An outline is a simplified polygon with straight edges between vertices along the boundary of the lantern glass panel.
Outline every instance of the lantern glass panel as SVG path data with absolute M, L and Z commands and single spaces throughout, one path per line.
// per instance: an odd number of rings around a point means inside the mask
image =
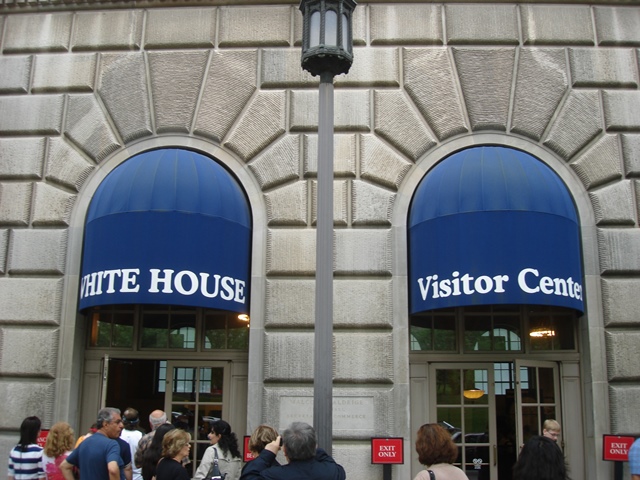
M 350 52 L 349 43 L 350 34 L 349 29 L 349 19 L 347 14 L 343 13 L 341 16 L 342 18 L 342 27 L 341 31 L 342 35 L 342 47 L 346 52 Z
M 338 46 L 337 21 L 337 13 L 333 10 L 327 10 L 325 14 L 325 39 L 324 44 L 328 46 Z
M 311 14 L 310 21 L 310 37 L 309 46 L 310 48 L 318 46 L 320 43 L 321 21 L 321 15 L 320 11 L 316 11 Z

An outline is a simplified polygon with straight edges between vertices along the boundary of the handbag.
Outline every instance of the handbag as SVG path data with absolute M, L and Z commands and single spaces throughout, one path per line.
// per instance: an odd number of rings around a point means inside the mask
M 436 480 L 435 473 L 433 471 L 429 470 L 427 470 L 429 474 L 430 478 L 430 480 Z
M 222 474 L 219 468 L 218 461 L 218 457 L 217 450 L 214 446 L 214 458 L 213 463 L 208 473 L 207 472 L 206 480 L 224 480 L 226 476 L 226 473 Z

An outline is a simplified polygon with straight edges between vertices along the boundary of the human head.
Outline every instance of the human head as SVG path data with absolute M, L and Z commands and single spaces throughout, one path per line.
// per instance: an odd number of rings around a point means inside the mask
M 35 444 L 41 428 L 41 423 L 40 419 L 36 416 L 29 416 L 23 420 L 20 429 L 20 436 L 19 445 L 25 446 L 31 444 Z
M 166 458 L 175 458 L 182 450 L 182 449 L 190 444 L 191 437 L 189 433 L 181 429 L 176 428 L 169 431 L 164 435 L 162 442 L 162 456 Z
M 139 421 L 139 413 L 135 408 L 128 407 L 123 414 L 123 418 L 124 428 L 128 430 L 134 430 L 138 427 Z
M 560 434 L 561 429 L 560 425 L 556 420 L 552 419 L 546 419 L 543 424 L 543 436 L 551 439 L 556 442 Z
M 232 430 L 230 424 L 223 420 L 217 420 L 211 423 L 211 431 L 215 433 L 220 436 L 230 435 Z
M 156 430 L 160 425 L 167 423 L 167 417 L 165 412 L 161 410 L 154 410 L 149 416 L 149 422 L 152 430 Z
M 230 424 L 223 420 L 218 420 L 211 422 L 211 429 L 208 436 L 212 444 L 217 445 L 226 456 L 228 452 L 233 458 L 241 457 L 238 446 L 238 441 L 235 433 L 233 433 Z
M 568 479 L 568 473 L 563 454 L 561 450 L 554 441 L 546 437 L 537 435 L 530 438 L 521 449 L 519 457 L 514 469 L 514 479 L 521 480 L 564 480 Z
M 269 425 L 259 425 L 253 432 L 250 438 L 248 446 L 250 451 L 256 455 L 260 453 L 265 447 L 269 443 L 270 443 L 276 439 L 278 435 L 277 431 Z
M 282 437 L 284 452 L 289 461 L 306 460 L 313 458 L 315 456 L 317 445 L 316 434 L 313 427 L 303 422 L 294 422 L 283 432 Z
M 451 464 L 456 461 L 458 454 L 458 447 L 453 441 L 449 432 L 441 426 L 434 423 L 421 425 L 417 433 L 417 437 L 415 446 L 418 457 L 421 464 L 428 466 L 440 463 L 447 463 Z
M 162 444 L 164 437 L 168 432 L 177 429 L 174 425 L 168 423 L 160 425 L 156 430 L 156 432 L 153 436 L 150 446 L 155 446 L 159 452 L 162 450 Z
M 51 427 L 48 434 L 45 445 L 44 450 L 45 453 L 48 457 L 55 458 L 74 448 L 75 440 L 74 430 L 71 427 L 67 422 L 58 422 Z
M 111 407 L 106 407 L 98 412 L 97 422 L 96 422 L 98 429 L 104 433 L 108 437 L 114 439 L 119 437 L 123 428 L 123 423 L 120 414 L 121 413 L 119 409 Z
M 229 436 L 231 433 L 231 429 L 230 425 L 226 422 L 222 420 L 217 420 L 210 423 L 210 430 L 207 436 L 213 445 L 220 443 L 225 436 Z

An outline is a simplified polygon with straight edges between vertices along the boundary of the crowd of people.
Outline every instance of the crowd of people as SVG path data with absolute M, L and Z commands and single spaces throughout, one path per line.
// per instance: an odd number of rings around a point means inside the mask
M 190 461 L 192 439 L 189 432 L 168 422 L 165 412 L 156 409 L 149 417 L 151 432 L 144 434 L 139 425 L 138 411 L 130 407 L 122 413 L 117 408 L 104 408 L 98 412 L 97 421 L 86 434 L 76 440 L 73 429 L 67 422 L 56 422 L 49 431 L 43 448 L 36 443 L 41 430 L 41 420 L 33 415 L 22 422 L 19 442 L 10 452 L 8 467 L 8 480 L 192 480 L 186 466 Z M 314 428 L 304 422 L 293 422 L 280 436 L 275 429 L 267 425 L 261 425 L 254 430 L 249 441 L 249 447 L 253 460 L 243 465 L 237 437 L 227 422 L 218 419 L 211 423 L 208 435 L 211 445 L 205 450 L 193 480 L 346 480 L 345 470 L 326 452 L 317 446 L 316 434 Z M 565 457 L 557 443 L 561 426 L 554 420 L 547 420 L 543 425 L 543 434 L 531 436 L 521 448 L 513 470 L 513 480 L 569 480 Z M 453 440 L 450 432 L 437 423 L 422 425 L 417 433 L 415 448 L 420 462 L 425 468 L 413 480 L 469 480 L 464 471 L 453 464 L 459 460 L 459 447 Z M 276 457 L 281 450 L 288 463 L 280 464 Z
M 85 434 L 76 439 L 73 428 L 66 422 L 58 422 L 49 429 L 44 447 L 38 445 L 37 440 L 41 432 L 41 420 L 34 416 L 28 417 L 21 423 L 19 443 L 10 451 L 8 466 L 8 480 L 76 480 L 80 478 L 94 480 L 190 480 L 191 476 L 185 467 L 190 461 L 191 436 L 188 432 L 169 423 L 165 412 L 158 410 L 152 412 L 149 417 L 151 431 L 145 434 L 141 428 L 137 409 L 129 408 L 123 412 L 115 408 L 103 408 L 98 413 L 97 420 Z M 213 458 L 213 451 L 220 452 L 220 469 L 227 474 L 226 480 L 239 480 L 241 460 L 236 437 L 228 423 L 222 420 L 212 422 L 209 438 L 212 444 L 205 453 L 205 459 Z M 205 470 L 198 478 L 204 479 L 209 470 Z M 203 461 L 198 472 L 205 468 Z
M 105 408 L 98 412 L 97 421 L 86 434 L 76 439 L 72 427 L 67 422 L 58 422 L 49 429 L 44 448 L 36 444 L 41 431 L 41 420 L 34 416 L 24 419 L 21 426 L 19 443 L 10 451 L 8 466 L 8 480 L 192 480 L 186 465 L 190 462 L 192 437 L 189 432 L 168 422 L 165 412 L 156 409 L 149 417 L 151 432 L 144 434 L 139 426 L 138 412 L 131 407 L 123 412 L 115 408 Z M 308 478 L 312 480 L 346 480 L 345 470 L 323 450 L 317 447 L 315 429 L 306 423 L 294 423 L 280 435 L 275 429 L 267 425 L 258 426 L 250 437 L 249 450 L 255 460 L 243 465 L 236 435 L 224 419 L 211 422 L 208 438 L 212 444 L 205 450 L 193 480 L 255 480 Z M 288 463 L 282 466 L 275 458 L 281 449 Z
M 560 433 L 560 425 L 556 420 L 548 419 L 543 424 L 543 435 L 532 435 L 521 447 L 517 460 L 512 469 L 512 480 L 569 480 L 567 465 L 561 448 L 556 444 Z M 415 448 L 418 454 L 420 463 L 426 467 L 413 480 L 468 480 L 468 477 L 463 470 L 453 465 L 459 458 L 459 448 L 453 440 L 448 430 L 437 424 L 424 424 L 418 431 Z

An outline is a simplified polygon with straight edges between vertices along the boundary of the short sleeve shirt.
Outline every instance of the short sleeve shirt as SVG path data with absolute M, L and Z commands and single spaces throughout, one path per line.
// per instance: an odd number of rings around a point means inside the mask
M 630 468 L 630 473 L 633 475 L 640 475 L 640 438 L 637 438 L 629 450 L 628 455 L 629 466 Z
M 85 440 L 67 457 L 67 462 L 78 467 L 80 471 L 80 477 L 93 480 L 109 480 L 109 475 L 107 467 L 108 463 L 115 461 L 121 470 L 124 466 L 122 458 L 120 454 L 120 445 L 115 441 L 98 432 Z
M 68 451 L 54 458 L 52 458 L 43 453 L 43 468 L 45 472 L 47 480 L 64 480 L 64 477 L 59 467 L 62 462 L 67 458 L 71 451 Z

